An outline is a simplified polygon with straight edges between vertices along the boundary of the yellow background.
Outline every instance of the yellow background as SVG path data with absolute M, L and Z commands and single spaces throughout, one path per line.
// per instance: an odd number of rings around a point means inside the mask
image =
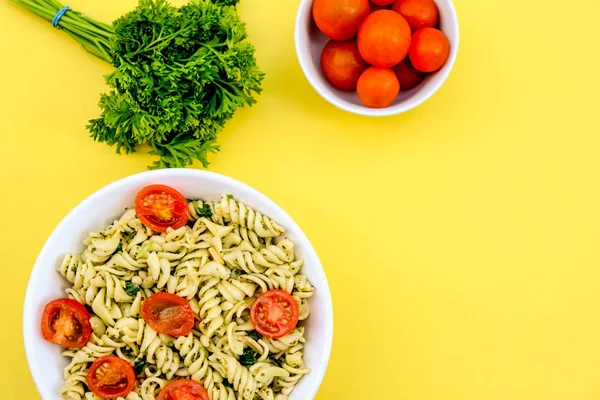
M 263 191 L 289 212 L 305 230 L 322 259 L 333 295 L 336 328 L 330 365 L 317 399 L 488 400 L 600 400 L 600 100 L 600 1 L 456 0 L 462 38 L 457 63 L 445 86 L 431 99 L 414 111 L 393 118 L 371 119 L 347 114 L 326 103 L 309 86 L 296 62 L 292 29 L 299 0 L 243 0 L 240 9 L 267 78 L 257 106 L 240 111 L 219 138 L 223 151 L 212 158 L 211 170 L 237 178 Z M 26 365 L 21 334 L 22 304 L 29 273 L 43 243 L 60 219 L 87 195 L 118 178 L 145 170 L 152 157 L 143 155 L 118 156 L 108 146 L 91 141 L 85 129 L 86 121 L 98 114 L 97 101 L 110 67 L 86 54 L 68 36 L 5 0 L 0 1 L 0 295 L 2 359 L 0 363 L 0 399 L 39 399 Z M 69 5 L 107 22 L 134 7 L 135 0 L 73 0 Z

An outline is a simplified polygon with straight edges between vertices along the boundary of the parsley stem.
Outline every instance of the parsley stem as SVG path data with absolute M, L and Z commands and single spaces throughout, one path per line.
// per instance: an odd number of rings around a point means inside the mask
M 109 25 L 95 21 L 74 11 L 70 11 L 62 17 L 59 24 L 59 28 L 67 33 L 82 45 L 86 51 L 99 58 L 109 63 L 112 63 L 112 58 L 110 53 L 111 45 L 110 40 L 114 33 L 112 29 Z M 63 7 L 57 0 L 11 0 L 51 23 L 56 14 Z

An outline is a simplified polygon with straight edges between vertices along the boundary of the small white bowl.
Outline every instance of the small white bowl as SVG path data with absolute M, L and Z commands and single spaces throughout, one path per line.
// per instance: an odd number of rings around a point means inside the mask
M 327 101 L 341 109 L 356 114 L 368 116 L 387 116 L 400 114 L 416 107 L 431 97 L 443 84 L 452 69 L 456 59 L 459 43 L 459 36 L 458 19 L 453 5 L 452 0 L 435 0 L 439 10 L 439 27 L 446 35 L 450 44 L 450 54 L 446 63 L 440 70 L 428 75 L 418 87 L 407 91 L 402 91 L 390 106 L 379 109 L 369 108 L 362 104 L 355 92 L 344 92 L 332 86 L 321 72 L 320 59 L 322 51 L 329 39 L 319 31 L 312 17 L 312 6 L 313 0 L 302 0 L 297 15 L 295 29 L 295 40 L 296 52 L 303 72 L 314 89 Z
M 145 172 L 122 179 L 106 186 L 83 201 L 66 216 L 55 229 L 43 247 L 31 274 L 26 293 L 23 317 L 23 333 L 28 364 L 38 390 L 43 400 L 61 400 L 59 392 L 63 382 L 63 370 L 68 361 L 60 355 L 60 347 L 45 341 L 41 335 L 40 322 L 45 304 L 53 299 L 65 297 L 64 289 L 68 286 L 66 280 L 55 270 L 66 253 L 83 251 L 82 241 L 88 232 L 102 229 L 121 215 L 126 207 L 132 207 L 136 193 L 142 188 L 150 184 L 165 184 L 173 187 L 189 198 L 201 198 L 209 200 L 218 200 L 222 193 L 231 193 L 238 199 L 275 220 L 286 229 L 286 235 L 297 244 L 297 256 L 306 260 L 302 271 L 316 288 L 315 294 L 309 301 L 312 313 L 305 324 L 305 361 L 311 372 L 302 378 L 290 396 L 290 400 L 313 399 L 325 374 L 331 350 L 333 334 L 333 314 L 331 296 L 324 270 L 314 249 L 302 230 L 284 210 L 260 192 L 234 179 L 206 171 L 187 169 L 172 169 Z

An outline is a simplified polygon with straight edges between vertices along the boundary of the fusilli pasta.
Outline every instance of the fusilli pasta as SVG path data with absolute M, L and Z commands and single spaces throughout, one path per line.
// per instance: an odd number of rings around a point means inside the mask
M 278 339 L 263 337 L 255 331 L 250 316 L 250 310 L 257 297 L 271 289 L 279 289 L 291 294 L 298 304 L 300 322 L 310 315 L 308 300 L 315 290 L 305 275 L 299 274 L 304 261 L 296 259 L 294 244 L 288 237 L 279 237 L 285 231 L 279 224 L 227 194 L 218 201 L 188 200 L 189 223 L 178 229 L 160 234 L 143 225 L 133 210 L 128 210 L 103 231 L 90 233 L 84 242 L 85 248 L 81 254 L 68 254 L 57 270 L 71 285 L 66 291 L 68 297 L 87 306 L 91 314 L 92 333 L 89 342 L 82 348 L 65 350 L 62 354 L 69 359 L 61 394 L 65 400 L 100 400 L 86 385 L 86 375 L 91 365 L 97 358 L 113 354 L 135 366 L 137 380 L 134 391 L 122 400 L 154 400 L 162 388 L 172 380 L 182 378 L 191 379 L 203 385 L 213 400 L 285 400 L 303 375 L 309 372 L 303 361 L 304 327 L 298 326 L 287 335 Z M 174 338 L 157 332 L 142 319 L 141 311 L 144 300 L 158 292 L 167 292 L 188 299 L 194 314 L 194 327 L 190 335 Z

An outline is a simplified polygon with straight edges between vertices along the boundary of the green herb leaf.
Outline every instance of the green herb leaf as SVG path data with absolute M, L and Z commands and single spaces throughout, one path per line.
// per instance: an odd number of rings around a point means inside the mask
M 137 376 L 141 375 L 143 371 L 146 364 L 146 357 L 147 356 L 143 355 L 142 356 L 135 360 L 133 365 L 136 376 Z
M 232 384 L 225 378 L 224 378 L 222 383 L 224 384 L 222 385 L 226 385 L 225 386 L 233 388 Z
M 136 234 L 137 232 L 133 230 L 129 231 L 124 231 L 122 234 L 122 238 L 128 242 L 131 241 Z
M 242 355 L 240 357 L 239 361 L 241 365 L 248 366 L 253 365 L 256 361 L 256 354 L 251 348 L 247 347 L 244 351 Z
M 131 282 L 127 282 L 125 286 L 125 291 L 127 295 L 131 296 L 135 296 L 141 289 L 139 286 Z
M 123 247 L 122 249 L 122 243 L 120 242 L 117 247 L 113 253 L 114 254 L 115 254 L 122 251 Z
M 216 4 L 220 4 L 226 6 L 234 6 L 238 4 L 239 2 L 239 0 L 211 0 Z
M 111 45 L 114 72 L 106 76 L 106 81 L 112 90 L 101 96 L 99 104 L 103 114 L 90 122 L 88 128 L 94 140 L 115 146 L 118 153 L 133 153 L 142 145 L 150 145 L 152 155 L 159 157 L 150 168 L 184 167 L 198 161 L 204 166 L 208 166 L 208 154 L 218 152 L 217 135 L 238 108 L 256 103 L 254 96 L 259 93 L 264 75 L 257 67 L 254 47 L 246 41 L 246 29 L 233 6 L 239 0 L 192 0 L 180 8 L 173 7 L 164 0 L 140 0 L 138 8 L 114 21 Z
M 248 332 L 248 336 L 255 340 L 256 341 L 257 341 L 263 338 L 262 337 L 257 331 L 253 330 Z
M 211 218 L 213 215 L 212 211 L 209 204 L 204 202 L 202 208 L 199 208 L 195 207 L 197 213 L 200 218 Z

